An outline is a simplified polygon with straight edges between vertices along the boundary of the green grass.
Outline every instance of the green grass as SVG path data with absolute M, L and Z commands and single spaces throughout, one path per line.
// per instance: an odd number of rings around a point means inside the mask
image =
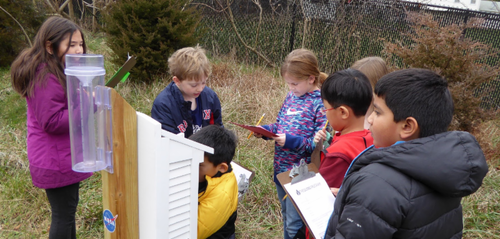
M 0 99 L 2 99 L 2 104 L 0 104 L 0 122 L 2 126 L 10 125 L 14 127 L 18 127 L 25 122 L 26 116 L 26 103 L 24 99 L 13 90 L 12 91 L 10 80 L 10 73 L 9 69 L 0 69 Z
M 236 63 L 231 55 L 222 57 L 213 54 L 210 61 L 215 62 L 208 85 L 217 92 L 221 100 L 224 125 L 237 133 L 239 140 L 235 161 L 255 171 L 256 175 L 244 200 L 239 204 L 236 231 L 236 238 L 282 238 L 282 229 L 280 209 L 272 178 L 274 144 L 254 138 L 247 139 L 248 131 L 227 123 L 231 121 L 254 125 L 262 114 L 267 113 L 261 124 L 273 123 L 287 91 L 276 69 L 267 69 L 256 65 Z M 26 153 L 26 102 L 11 89 L 9 69 L 0 69 L 0 165 L 0 238 L 47 238 L 50 221 L 50 207 L 43 189 L 36 188 L 32 185 Z M 500 157 L 498 153 L 490 157 L 490 170 L 478 192 L 463 199 L 464 215 L 464 238 L 499 238 L 500 232 Z M 82 182 L 80 192 L 80 201 L 77 213 L 77 238 L 103 238 L 101 174 L 96 172 L 92 177 Z M 152 103 L 157 94 L 169 83 L 169 79 L 158 79 L 149 85 L 128 82 L 117 85 L 117 90 L 136 110 L 149 115 Z M 495 121 L 484 125 L 484 134 L 478 135 L 491 143 L 491 147 L 498 148 L 500 140 L 500 121 Z M 87 36 L 89 47 L 92 52 L 110 56 L 107 49 L 98 36 Z M 110 65 L 109 75 L 113 73 L 116 66 Z
M 209 85 L 218 92 L 221 99 L 226 127 L 234 129 L 239 137 L 240 143 L 234 160 L 245 166 L 254 170 L 257 174 L 244 201 L 240 203 L 237 231 L 238 238 L 279 238 L 281 234 L 280 211 L 272 178 L 273 146 L 272 142 L 266 142 L 253 138 L 246 140 L 247 131 L 230 126 L 227 121 L 235 121 L 252 125 L 262 113 L 259 112 L 270 110 L 263 123 L 273 122 L 286 92 L 283 83 L 274 77 L 278 73 L 258 66 L 229 64 L 222 57 L 215 66 Z M 16 94 L 11 88 L 9 69 L 0 69 L 1 110 L 0 127 L 0 191 L 0 238 L 47 238 L 50 221 L 50 208 L 44 190 L 37 188 L 32 185 L 26 151 L 26 104 L 24 99 Z M 103 238 L 101 173 L 95 173 L 92 177 L 82 182 L 80 192 L 80 200 L 77 213 L 77 234 L 79 238 Z M 169 83 L 169 79 L 158 79 L 150 85 L 126 82 L 117 86 L 116 90 L 138 111 L 149 114 L 152 103 L 157 94 Z M 88 42 L 92 53 L 100 53 L 96 47 L 103 47 L 100 43 L 93 43 L 91 38 Z M 255 93 L 271 90 L 260 96 Z M 272 106 L 268 106 L 268 101 L 273 102 Z M 259 79 L 261 84 L 254 84 Z M 259 107 L 253 104 L 258 101 Z

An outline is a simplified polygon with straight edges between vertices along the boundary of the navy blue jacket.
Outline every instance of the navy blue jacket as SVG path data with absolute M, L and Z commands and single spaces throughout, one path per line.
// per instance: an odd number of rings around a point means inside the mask
M 184 133 L 186 138 L 193 134 L 193 129 L 191 109 L 191 102 L 184 100 L 181 92 L 173 81 L 156 97 L 151 110 L 151 117 L 161 123 L 163 129 L 175 134 Z M 207 86 L 200 94 L 198 107 L 202 107 L 202 127 L 212 124 L 214 124 L 222 126 L 221 105 L 218 97 L 214 91 Z

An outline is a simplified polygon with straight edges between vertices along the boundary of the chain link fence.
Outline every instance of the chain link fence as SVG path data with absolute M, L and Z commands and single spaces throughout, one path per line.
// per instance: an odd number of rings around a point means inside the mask
M 411 44 L 410 40 L 402 34 L 411 31 L 406 12 L 422 12 L 432 14 L 434 18 L 444 25 L 465 23 L 473 18 L 482 18 L 484 21 L 481 28 L 467 29 L 464 34 L 472 39 L 488 44 L 493 48 L 500 49 L 500 15 L 468 10 L 400 1 L 378 0 L 343 1 L 337 0 L 194 0 L 192 4 L 197 5 L 204 15 L 197 34 L 201 37 L 201 45 L 214 54 L 231 55 L 244 62 L 279 66 L 289 52 L 298 48 L 306 48 L 311 50 L 317 55 L 321 70 L 328 73 L 347 68 L 357 60 L 364 57 L 382 54 L 384 40 L 392 42 L 401 41 L 405 44 Z M 485 88 L 492 90 L 488 97 L 488 106 L 500 107 L 500 81 L 489 82 Z M 500 66 L 500 56 L 487 58 L 483 61 L 492 66 Z

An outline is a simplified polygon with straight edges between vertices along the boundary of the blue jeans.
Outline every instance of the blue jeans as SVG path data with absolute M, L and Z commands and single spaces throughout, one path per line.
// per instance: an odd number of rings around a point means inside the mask
M 283 199 L 286 193 L 282 187 L 279 183 L 275 183 L 276 185 L 279 201 L 280 199 L 284 228 L 284 239 L 292 239 L 303 225 L 302 219 L 291 201 L 288 197 L 284 200 Z

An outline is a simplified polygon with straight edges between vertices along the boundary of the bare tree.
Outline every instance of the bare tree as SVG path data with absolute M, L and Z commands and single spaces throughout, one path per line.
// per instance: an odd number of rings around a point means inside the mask
M 75 16 L 73 6 L 73 1 L 69 0 L 67 0 L 68 4 L 67 3 L 68 7 L 68 10 L 70 19 L 74 21 L 75 20 Z
M 216 6 L 211 6 L 207 4 L 197 3 L 191 3 L 191 4 L 200 6 L 205 7 L 216 12 L 223 12 L 228 18 L 231 24 L 233 30 L 241 44 L 247 49 L 256 54 L 260 58 L 264 60 L 269 66 L 275 67 L 275 64 L 270 60 L 269 60 L 267 56 L 257 49 L 260 28 L 262 21 L 262 14 L 263 10 L 259 0 L 251 0 L 253 4 L 255 4 L 259 10 L 259 19 L 258 26 L 256 30 L 256 35 L 255 40 L 253 46 L 245 41 L 242 37 L 235 23 L 235 19 L 231 7 L 232 1 L 230 0 L 222 1 L 224 0 L 217 0 L 213 1 L 218 5 Z
M 64 0 L 64 2 L 60 3 L 60 1 L 56 0 L 45 0 L 45 3 L 53 12 L 54 13 L 73 20 L 69 14 L 65 12 L 64 13 L 64 8 L 68 5 L 71 0 Z
M 15 21 L 19 26 L 23 32 L 30 46 L 31 48 L 32 46 L 32 44 L 28 35 L 23 27 L 19 22 L 18 20 L 13 17 L 10 13 L 0 6 L 0 9 L 3 11 Z
M 92 9 L 91 11 L 92 15 L 91 19 L 91 27 L 92 31 L 96 30 L 98 25 L 97 16 L 98 12 L 109 7 L 113 3 L 117 0 L 92 0 L 91 4 L 84 0 L 76 1 L 77 5 L 77 9 L 79 9 L 80 13 L 80 19 L 76 19 L 73 2 L 72 0 L 44 0 L 45 5 L 51 10 L 53 14 L 56 14 L 75 21 L 83 22 L 87 8 Z M 65 11 L 66 7 L 68 7 L 68 11 Z
M 91 15 L 93 15 L 92 18 L 92 31 L 95 31 L 96 29 L 96 11 L 97 9 L 96 4 L 96 0 L 93 0 L 92 3 L 93 14 Z

